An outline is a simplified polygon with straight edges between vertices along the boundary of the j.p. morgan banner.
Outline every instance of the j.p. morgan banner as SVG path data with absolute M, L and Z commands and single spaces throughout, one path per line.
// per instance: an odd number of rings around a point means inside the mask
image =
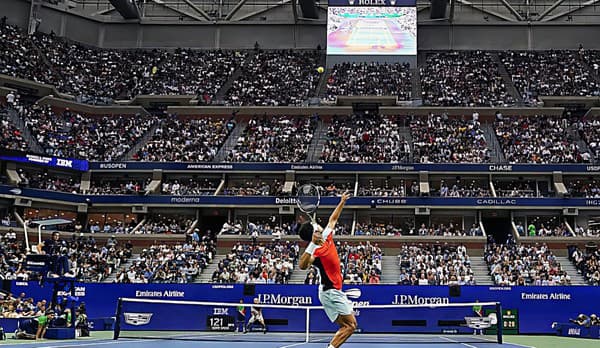
M 418 304 L 424 307 L 416 309 L 386 310 L 364 309 L 357 311 L 359 326 L 364 332 L 419 332 L 437 330 L 455 330 L 452 325 L 445 327 L 439 323 L 451 323 L 473 314 L 470 307 L 458 310 L 442 309 L 431 310 L 428 305 L 435 304 L 479 302 L 500 302 L 503 308 L 515 311 L 519 314 L 518 331 L 525 334 L 554 333 L 552 322 L 566 322 L 580 314 L 600 313 L 600 287 L 583 286 L 563 287 L 509 287 L 463 286 L 458 297 L 450 296 L 449 288 L 444 286 L 412 286 L 372 285 L 368 286 L 346 286 L 343 290 L 355 305 L 363 306 L 387 304 L 408 305 Z M 109 317 L 114 316 L 119 298 L 155 299 L 237 303 L 241 300 L 249 304 L 256 298 L 264 305 L 307 306 L 320 306 L 316 286 L 307 285 L 258 285 L 245 292 L 244 285 L 205 284 L 90 284 L 78 283 L 75 289 L 75 295 L 85 302 L 90 318 Z M 123 313 L 128 313 L 129 325 L 123 320 L 123 324 L 146 330 L 165 330 L 206 329 L 207 319 L 215 315 L 234 314 L 234 307 L 212 307 L 178 306 L 176 311 L 172 305 L 125 303 Z M 272 309 L 264 308 L 264 316 L 277 324 L 269 328 L 274 331 L 303 331 L 304 310 L 292 309 Z M 52 286 L 40 287 L 37 282 L 12 282 L 11 293 L 23 293 L 36 299 L 51 299 Z M 318 331 L 331 330 L 333 326 L 322 311 L 311 311 L 311 329 Z

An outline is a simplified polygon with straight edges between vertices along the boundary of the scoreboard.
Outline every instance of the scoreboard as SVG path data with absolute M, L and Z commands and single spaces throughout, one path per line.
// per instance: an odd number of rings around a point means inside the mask
M 416 2 L 412 0 L 330 0 L 328 8 L 327 35 L 327 55 L 366 55 L 371 56 L 375 55 L 416 56 L 417 50 L 417 19 Z
M 503 329 L 503 334 L 508 335 L 519 335 L 519 318 L 517 309 L 502 309 Z M 495 335 L 497 332 L 497 325 L 493 325 L 488 329 L 486 329 L 486 334 Z M 485 311 L 485 316 L 491 313 L 495 313 L 495 310 L 487 309 Z
M 228 315 L 208 315 L 207 320 L 206 327 L 211 331 L 235 331 L 235 317 Z

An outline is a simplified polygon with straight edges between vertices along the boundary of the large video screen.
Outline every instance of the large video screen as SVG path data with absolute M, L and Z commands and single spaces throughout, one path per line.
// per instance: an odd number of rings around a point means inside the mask
M 330 7 L 328 9 L 327 54 L 332 55 L 417 55 L 417 18 L 416 7 Z

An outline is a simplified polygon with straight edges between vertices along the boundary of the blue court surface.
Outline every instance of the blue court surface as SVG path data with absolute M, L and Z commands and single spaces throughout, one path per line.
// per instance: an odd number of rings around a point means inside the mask
M 82 347 L 91 348 L 100 347 L 105 348 L 109 347 L 160 348 L 189 348 L 204 347 L 227 348 L 290 348 L 294 347 L 309 348 L 325 348 L 332 335 L 316 335 L 311 338 L 311 343 L 299 342 L 302 337 L 296 334 L 274 333 L 263 334 L 257 333 L 242 335 L 211 333 L 200 335 L 190 335 L 180 334 L 175 340 L 167 333 L 163 338 L 160 334 L 152 333 L 152 337 L 142 339 L 126 338 L 115 340 L 104 338 L 91 338 L 74 340 L 56 341 L 49 340 L 33 342 L 21 341 L 17 343 L 13 341 L 4 346 L 11 346 L 23 348 L 53 348 Z M 463 347 L 478 348 L 534 348 L 530 346 L 509 343 L 497 344 L 493 336 L 423 335 L 376 335 L 371 334 L 367 335 L 356 335 L 341 347 L 346 348 L 380 348 L 403 347 L 408 348 L 415 347 L 454 348 Z

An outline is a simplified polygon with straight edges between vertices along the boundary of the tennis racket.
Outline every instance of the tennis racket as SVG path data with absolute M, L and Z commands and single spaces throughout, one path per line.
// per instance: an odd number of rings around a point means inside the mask
M 316 211 L 320 203 L 320 194 L 318 189 L 315 185 L 309 184 L 304 184 L 298 188 L 296 202 L 299 209 L 303 212 L 308 215 L 312 223 L 316 223 Z

